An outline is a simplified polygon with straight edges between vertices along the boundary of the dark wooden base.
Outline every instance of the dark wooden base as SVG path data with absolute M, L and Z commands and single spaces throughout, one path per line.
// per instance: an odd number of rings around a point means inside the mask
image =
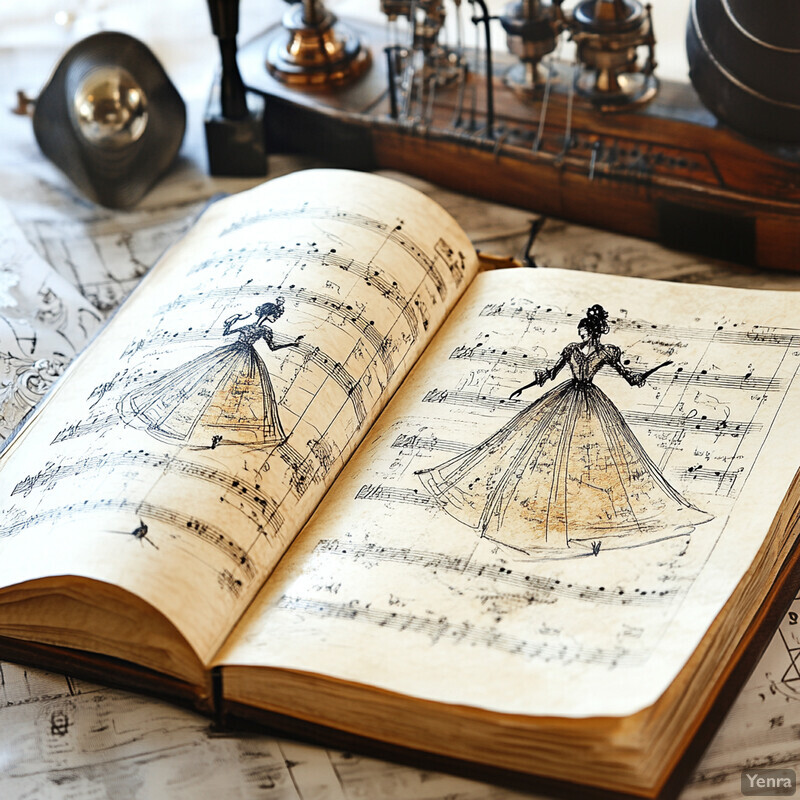
M 370 71 L 360 81 L 343 88 L 296 89 L 275 81 L 263 67 L 267 33 L 240 50 L 240 64 L 245 83 L 267 99 L 266 127 L 270 150 L 313 153 L 342 166 L 363 169 L 385 168 L 406 171 L 452 189 L 589 225 L 656 240 L 672 247 L 752 265 L 784 269 L 800 269 L 800 149 L 789 150 L 755 143 L 719 125 L 698 101 L 690 85 L 664 82 L 656 99 L 642 110 L 620 113 L 602 113 L 575 93 L 570 101 L 571 72 L 564 67 L 552 91 L 540 137 L 541 97 L 523 97 L 504 84 L 501 65 L 494 83 L 496 125 L 490 137 L 485 128 L 485 98 L 480 75 L 470 78 L 476 88 L 475 114 L 463 112 L 460 126 L 452 126 L 459 104 L 455 86 L 437 91 L 430 125 L 400 123 L 391 117 L 384 59 L 375 57 Z M 380 30 L 372 30 L 367 37 L 376 53 L 382 46 Z

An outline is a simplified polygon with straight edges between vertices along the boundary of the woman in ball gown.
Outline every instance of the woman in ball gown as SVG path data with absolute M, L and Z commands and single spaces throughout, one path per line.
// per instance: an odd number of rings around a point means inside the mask
M 642 386 L 652 371 L 636 374 L 622 365 L 620 348 L 599 340 L 609 330 L 606 311 L 599 305 L 592 306 L 577 327 L 581 341 L 567 345 L 552 368 L 535 372 L 533 381 L 510 395 L 513 399 L 532 386 L 542 386 L 568 366 L 573 376 L 526 407 L 494 434 L 476 446 L 437 467 L 417 472 L 428 493 L 448 514 L 491 539 L 526 553 L 585 547 L 597 554 L 600 549 L 635 546 L 690 532 L 696 526 L 711 517 L 693 506 L 667 482 L 610 399 L 592 381 L 603 366 L 610 366 L 632 386 Z
M 276 446 L 287 440 L 279 418 L 278 407 L 268 370 L 254 346 L 261 339 L 273 351 L 297 345 L 303 337 L 299 336 L 294 342 L 278 345 L 274 343 L 272 331 L 267 323 L 273 323 L 284 313 L 284 298 L 278 298 L 275 303 L 264 303 L 255 309 L 256 321 L 236 328 L 235 324 L 251 316 L 235 314 L 224 321 L 223 336 L 238 334 L 237 340 L 196 358 L 126 395 L 119 404 L 120 415 L 133 424 L 146 427 L 147 432 L 162 441 L 205 447 L 214 447 L 220 444 L 245 444 L 257 446 Z

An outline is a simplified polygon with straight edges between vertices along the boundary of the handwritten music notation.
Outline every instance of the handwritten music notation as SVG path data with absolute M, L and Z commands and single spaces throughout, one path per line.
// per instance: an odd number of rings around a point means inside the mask
M 346 620 L 401 632 L 416 633 L 428 637 L 432 646 L 443 640 L 451 644 L 486 648 L 533 660 L 553 661 L 568 664 L 577 662 L 611 667 L 639 665 L 644 659 L 643 655 L 623 647 L 602 648 L 541 640 L 535 641 L 503 633 L 499 629 L 476 625 L 468 621 L 453 622 L 446 616 L 428 616 L 384 610 L 363 606 L 357 600 L 350 603 L 336 603 L 284 595 L 277 604 L 279 608 L 322 618 Z
M 249 509 L 248 517 L 257 522 L 261 533 L 269 528 L 276 534 L 285 522 L 275 502 L 260 492 L 260 485 L 241 477 L 226 473 L 217 466 L 211 467 L 169 455 L 156 455 L 145 452 L 126 451 L 121 453 L 109 453 L 89 457 L 78 462 L 57 464 L 51 463 L 33 475 L 28 475 L 17 483 L 10 494 L 26 496 L 36 489 L 44 490 L 52 487 L 62 480 L 70 480 L 93 471 L 102 471 L 108 475 L 116 470 L 149 469 L 191 477 L 210 484 L 221 491 L 234 493 L 237 499 Z
M 60 430 L 51 441 L 51 445 L 53 445 L 83 436 L 92 436 L 115 427 L 119 424 L 119 417 L 115 414 L 109 414 L 101 417 L 99 416 L 90 420 L 79 420 L 74 423 L 70 423 Z
M 355 496 L 355 500 L 375 500 L 392 503 L 398 503 L 422 506 L 435 506 L 434 500 L 421 489 L 406 489 L 382 485 L 366 484 L 359 488 Z
M 452 440 L 443 439 L 433 436 L 424 436 L 417 434 L 406 434 L 400 433 L 391 444 L 392 448 L 405 449 L 436 451 L 459 453 L 467 449 L 469 445 L 463 442 Z
M 665 589 L 653 589 L 647 590 L 636 588 L 627 591 L 620 587 L 589 586 L 525 572 L 519 569 L 496 564 L 475 562 L 470 556 L 456 556 L 430 551 L 384 546 L 373 543 L 346 543 L 336 539 L 322 539 L 315 547 L 315 552 L 344 557 L 352 561 L 386 562 L 421 567 L 434 573 L 441 571 L 453 573 L 470 578 L 484 578 L 490 582 L 556 598 L 565 598 L 612 606 L 640 606 L 663 605 L 664 601 L 671 602 L 677 595 L 676 591 Z
M 761 431 L 763 425 L 758 422 L 748 422 L 708 417 L 694 413 L 683 415 L 629 411 L 622 411 L 627 424 L 644 426 L 666 430 L 687 430 L 719 436 L 727 435 L 735 438 L 753 432 Z M 424 396 L 421 402 L 463 406 L 493 411 L 500 408 L 523 409 L 529 404 L 527 400 L 493 396 L 474 391 L 443 389 L 431 389 Z
M 750 372 L 740 375 L 713 373 L 703 369 L 696 371 L 685 371 L 683 367 L 679 366 L 670 372 L 657 372 L 648 378 L 648 382 L 656 384 L 684 385 L 711 388 L 762 392 L 783 390 L 784 382 L 778 378 L 757 376 Z M 462 345 L 452 351 L 450 358 L 476 361 L 532 371 L 544 369 L 551 363 L 553 359 L 538 357 L 520 348 L 511 347 L 504 349 L 485 347 L 480 342 L 473 345 Z
M 682 478 L 687 481 L 699 481 L 714 484 L 719 488 L 727 488 L 728 491 L 732 490 L 738 479 L 743 473 L 743 468 L 737 468 L 733 470 L 724 470 L 708 468 L 701 465 L 696 465 L 687 468 L 681 471 Z
M 143 501 L 139 502 L 115 498 L 107 499 L 87 500 L 53 508 L 43 512 L 26 515 L 21 519 L 7 524 L 0 524 L 0 539 L 16 535 L 27 529 L 49 523 L 56 523 L 66 519 L 73 520 L 81 516 L 107 512 L 123 512 L 131 515 L 131 519 L 137 522 L 141 519 L 161 522 L 172 528 L 177 528 L 206 544 L 210 545 L 235 565 L 250 580 L 256 575 L 256 568 L 246 550 L 239 545 L 223 530 L 192 515 Z M 112 533 L 122 533 L 122 531 L 112 531 Z
M 322 268 L 329 267 L 354 275 L 361 279 L 364 286 L 373 288 L 396 307 L 406 321 L 413 336 L 418 336 L 420 324 L 427 325 L 428 321 L 424 316 L 418 317 L 419 311 L 399 287 L 397 280 L 392 280 L 384 270 L 371 263 L 360 261 L 353 257 L 341 255 L 332 247 L 327 250 L 321 250 L 312 242 L 310 247 L 303 249 L 284 245 L 278 246 L 266 245 L 259 249 L 259 256 L 268 262 L 274 260 L 284 261 L 291 258 L 296 258 L 300 268 L 305 268 L 310 263 Z M 208 258 L 191 269 L 189 274 L 194 274 L 212 267 L 218 267 L 218 260 Z
M 773 328 L 768 326 L 754 325 L 740 328 L 738 323 L 721 324 L 714 327 L 692 327 L 669 324 L 661 325 L 625 317 L 611 317 L 609 323 L 615 331 L 656 332 L 660 335 L 666 335 L 678 341 L 701 341 L 736 345 L 773 346 L 788 349 L 800 347 L 800 333 L 790 330 Z M 512 301 L 488 304 L 479 312 L 481 317 L 505 317 L 570 326 L 577 324 L 576 315 L 551 306 L 523 304 Z
M 324 453 L 320 454 L 320 446 L 313 447 L 309 442 L 309 447 L 312 453 L 317 454 L 316 459 L 319 467 L 315 467 L 308 457 L 304 456 L 291 445 L 285 443 L 278 446 L 276 451 L 279 456 L 291 469 L 290 478 L 290 486 L 298 497 L 302 496 L 312 483 L 319 483 L 330 468 L 331 462 L 330 454 Z
M 404 231 L 402 220 L 394 225 L 357 213 L 347 212 L 337 209 L 306 204 L 294 209 L 270 209 L 266 212 L 247 216 L 233 223 L 222 232 L 224 236 L 250 226 L 269 220 L 277 220 L 283 217 L 296 218 L 301 217 L 348 224 L 358 228 L 383 234 L 385 238 L 403 249 L 424 271 L 426 275 L 432 282 L 441 299 L 446 299 L 448 292 L 447 285 L 436 264 L 437 258 L 427 253 L 425 248 Z M 448 264 L 448 270 L 458 275 L 458 284 L 463 277 L 463 269 L 460 274 Z

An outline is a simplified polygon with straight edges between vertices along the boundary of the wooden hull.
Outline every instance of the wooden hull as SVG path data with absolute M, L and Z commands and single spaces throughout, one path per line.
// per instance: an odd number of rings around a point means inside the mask
M 380 56 L 377 32 L 367 36 L 375 53 L 372 70 L 360 81 L 342 89 L 304 89 L 288 87 L 271 78 L 263 66 L 269 32 L 241 49 L 240 62 L 246 85 L 265 96 L 268 140 L 272 151 L 308 152 L 352 168 L 402 170 L 456 190 L 581 223 L 655 240 L 675 248 L 747 264 L 780 269 L 800 270 L 800 151 L 761 146 L 722 127 L 699 104 L 689 84 L 664 83 L 656 100 L 639 112 L 608 114 L 597 111 L 577 94 L 570 95 L 571 74 L 566 69 L 553 84 L 544 122 L 540 125 L 541 98 L 521 96 L 504 84 L 501 67 L 494 82 L 496 122 L 492 136 L 486 132 L 482 77 L 470 78 L 476 88 L 474 109 L 465 109 L 455 86 L 438 90 L 428 125 L 400 123 L 390 117 L 386 74 Z M 454 116 L 468 121 L 453 126 Z

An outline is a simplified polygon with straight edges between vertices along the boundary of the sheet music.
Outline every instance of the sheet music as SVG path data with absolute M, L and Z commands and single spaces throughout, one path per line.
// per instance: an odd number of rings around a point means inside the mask
M 685 315 L 686 293 L 665 285 L 626 283 L 624 279 L 514 270 L 482 274 L 362 447 L 237 630 L 218 663 L 271 665 L 316 671 L 413 695 L 511 712 L 583 716 L 631 713 L 654 702 L 679 670 L 756 553 L 797 467 L 788 442 L 795 439 L 794 417 L 781 409 L 797 409 L 800 330 L 788 295 L 746 295 L 698 288 L 693 296 L 698 312 Z M 594 384 L 575 332 L 586 310 L 601 299 L 609 314 L 602 369 Z M 604 692 L 575 691 L 598 682 Z M 553 668 L 560 671 L 557 685 L 545 678 Z
M 312 170 L 217 204 L 153 273 L 82 360 L 82 364 L 4 460 L 1 492 L 8 498 L 0 528 L 3 586 L 43 575 L 69 573 L 102 579 L 142 595 L 175 622 L 201 653 L 211 653 L 319 501 L 336 474 L 478 268 L 473 250 L 452 221 L 422 196 L 375 177 Z M 174 563 L 191 558 L 193 570 L 175 570 Z M 23 557 L 33 547 L 45 552 L 35 558 Z
M 528 796 L 451 776 L 386 763 L 344 752 L 321 749 L 265 735 L 218 731 L 209 719 L 162 702 L 36 670 L 0 662 L 0 796 L 60 800 L 89 797 L 103 789 L 116 796 L 123 790 L 131 800 L 194 800 L 198 795 L 275 800 L 346 800 L 360 796 L 372 800 L 513 800 Z
M 768 768 L 800 770 L 800 750 L 797 733 L 800 728 L 800 636 L 797 631 L 800 620 L 800 598 L 796 598 L 790 609 L 786 612 L 774 637 L 728 714 L 723 724 L 681 796 L 683 800 L 726 800 L 741 797 L 741 772 L 746 769 Z
M 0 441 L 6 439 L 35 404 L 39 402 L 72 359 L 88 342 L 100 323 L 100 314 L 68 283 L 55 273 L 51 267 L 36 254 L 16 224 L 7 206 L 0 200 Z

